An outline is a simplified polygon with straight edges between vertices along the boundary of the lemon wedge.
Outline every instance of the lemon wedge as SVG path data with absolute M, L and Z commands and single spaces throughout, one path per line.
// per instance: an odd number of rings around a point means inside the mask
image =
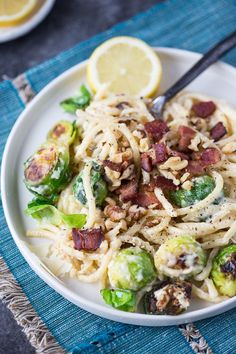
M 159 87 L 162 75 L 162 68 L 160 60 L 158 56 L 151 47 L 141 40 L 131 37 L 123 36 L 121 37 L 115 37 L 106 41 L 94 50 L 88 62 L 87 69 L 87 78 L 91 87 L 95 92 L 104 87 L 105 86 L 110 91 L 116 93 L 126 93 L 141 97 L 150 97 Z
M 4 27 L 13 26 L 17 25 L 22 22 L 30 15 L 37 4 L 37 0 L 0 0 L 0 27 Z

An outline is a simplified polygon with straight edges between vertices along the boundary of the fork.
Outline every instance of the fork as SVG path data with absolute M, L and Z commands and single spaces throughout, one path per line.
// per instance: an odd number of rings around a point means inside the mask
M 150 110 L 153 115 L 155 119 L 162 119 L 162 115 L 164 107 L 167 101 L 168 101 L 180 91 L 184 88 L 190 83 L 205 70 L 214 63 L 221 57 L 229 51 L 236 46 L 236 31 L 235 31 L 218 43 L 211 49 L 207 53 L 202 56 L 202 58 L 198 61 L 173 85 L 163 94 L 155 98 L 152 102 L 150 106 Z

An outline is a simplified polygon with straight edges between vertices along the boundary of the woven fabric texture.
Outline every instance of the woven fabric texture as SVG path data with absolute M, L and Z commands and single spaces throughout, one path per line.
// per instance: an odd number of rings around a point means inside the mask
M 37 313 L 42 319 L 61 346 L 69 352 L 78 353 L 161 353 L 174 353 L 176 349 L 182 354 L 193 351 L 177 327 L 159 328 L 150 328 L 127 325 L 113 322 L 88 313 L 67 301 L 44 283 L 31 269 L 20 254 L 10 234 L 1 208 L 0 217 L 1 230 L 0 247 L 0 253 Z M 26 72 L 26 77 L 30 84 L 33 91 L 37 93 L 53 79 L 72 66 L 87 58 L 96 46 L 108 38 L 118 35 L 129 35 L 139 37 L 154 46 L 174 47 L 196 51 L 203 52 L 226 35 L 234 30 L 236 26 L 236 0 L 201 0 L 170 0 L 164 2 L 124 23 L 119 24 L 107 31 L 79 44 L 73 48 L 42 64 Z M 233 353 L 236 347 L 235 325 L 236 321 L 236 310 L 232 310 L 224 314 L 208 320 L 200 321 L 195 324 L 207 341 L 209 345 L 215 353 Z M 6 80 L 0 84 L 0 154 L 2 154 L 7 137 L 15 121 L 24 108 L 26 102 L 11 80 Z M 223 60 L 236 66 L 236 50 L 232 50 Z M 185 335 L 187 339 L 191 334 L 185 328 Z

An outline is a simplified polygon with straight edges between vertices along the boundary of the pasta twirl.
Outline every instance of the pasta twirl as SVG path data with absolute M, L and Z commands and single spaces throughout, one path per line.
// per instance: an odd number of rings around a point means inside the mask
M 193 296 L 212 302 L 223 301 L 229 294 L 224 294 L 212 275 L 212 270 L 221 247 L 235 244 L 236 237 L 236 138 L 235 125 L 236 113 L 223 102 L 202 95 L 191 93 L 181 93 L 166 105 L 164 112 L 164 121 L 154 120 L 148 108 L 149 101 L 127 95 L 117 95 L 104 93 L 98 94 L 86 109 L 77 111 L 76 125 L 79 129 L 79 134 L 70 146 L 70 164 L 73 168 L 70 181 L 58 193 L 58 199 L 55 205 L 62 220 L 53 225 L 49 223 L 40 224 L 38 228 L 27 232 L 28 236 L 49 238 L 51 243 L 49 257 L 56 257 L 70 264 L 64 275 L 74 277 L 83 282 L 100 282 L 103 287 L 120 287 L 126 291 L 138 291 L 144 284 L 142 270 L 136 284 L 125 261 L 120 266 L 124 275 L 130 282 L 130 289 L 123 280 L 117 281 L 114 269 L 117 256 L 132 259 L 139 259 L 140 255 L 137 250 L 144 250 L 155 262 L 156 281 L 165 281 L 155 292 L 155 301 L 164 301 L 167 289 L 174 296 L 176 289 L 182 290 L 192 286 Z M 65 216 L 86 214 L 86 222 L 82 228 L 71 226 Z M 153 277 L 151 270 L 148 275 L 152 285 Z M 94 247 L 95 236 L 98 243 Z M 180 242 L 182 247 L 179 253 Z

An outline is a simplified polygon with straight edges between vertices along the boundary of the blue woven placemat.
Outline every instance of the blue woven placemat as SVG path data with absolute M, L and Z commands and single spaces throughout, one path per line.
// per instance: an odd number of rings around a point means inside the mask
M 53 336 L 66 351 L 76 353 L 124 353 L 128 354 L 143 353 L 188 353 L 194 351 L 198 353 L 236 353 L 236 310 L 232 310 L 222 315 L 192 324 L 178 327 L 158 328 L 139 327 L 112 322 L 88 313 L 68 302 L 49 287 L 32 271 L 19 252 L 9 232 L 1 209 L 0 216 L 1 231 L 0 244 L 0 253 L 21 288 L 26 295 L 37 314 L 43 321 Z M 22 76 L 14 81 L 6 80 L 0 84 L 0 154 L 2 154 L 7 137 L 15 121 L 24 108 L 26 101 L 62 72 L 88 57 L 96 46 L 108 38 L 117 35 L 132 35 L 143 39 L 153 46 L 161 46 L 174 47 L 203 52 L 216 42 L 235 29 L 236 25 L 236 0 L 187 0 L 170 0 L 164 2 L 124 23 L 119 24 L 107 31 L 79 44 L 73 48 L 42 64 L 28 71 Z M 236 66 L 236 50 L 225 56 L 225 61 Z M 47 353 L 59 353 L 59 349 L 54 351 L 49 348 Z M 38 342 L 37 347 L 40 352 L 40 346 Z M 0 275 L 0 290 L 1 288 L 1 273 Z M 26 322 L 34 319 L 27 318 Z

